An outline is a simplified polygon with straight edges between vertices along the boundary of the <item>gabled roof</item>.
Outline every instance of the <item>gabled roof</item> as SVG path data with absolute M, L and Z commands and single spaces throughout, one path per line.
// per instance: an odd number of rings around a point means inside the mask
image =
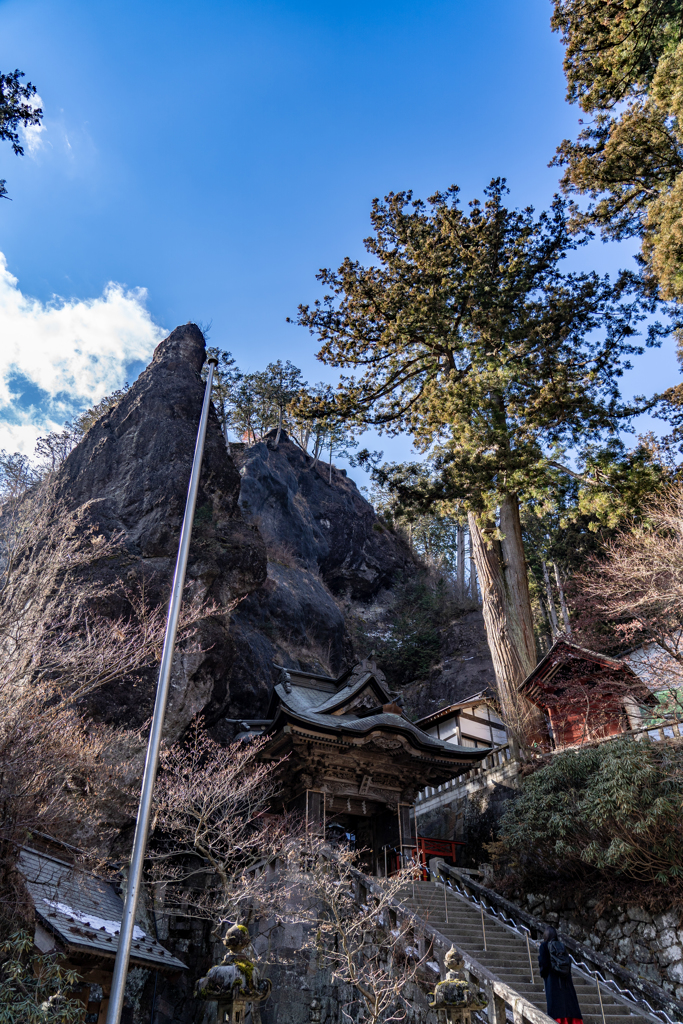
M 376 705 L 381 706 L 390 702 L 392 698 L 389 692 L 370 669 L 350 675 L 345 685 L 337 688 L 337 682 L 329 677 L 321 677 L 315 678 L 308 674 L 304 676 L 291 670 L 283 672 L 283 679 L 274 686 L 274 696 L 278 699 L 271 702 L 271 712 L 274 713 L 279 703 L 298 713 L 314 711 L 319 714 L 333 714 L 343 708 L 367 689 L 374 695 Z M 328 684 L 334 684 L 334 689 Z
M 485 703 L 491 696 L 488 690 L 484 689 L 477 693 L 429 714 L 416 722 L 417 725 L 421 727 L 430 726 L 446 718 L 450 717 L 458 711 L 470 706 Z
M 49 931 L 71 952 L 79 952 L 114 959 L 117 951 L 124 904 L 111 883 L 57 858 L 25 847 L 20 853 L 18 867 L 26 881 L 26 885 L 33 902 L 37 919 Z M 172 971 L 185 970 L 186 966 L 136 924 L 131 952 L 131 962 L 141 966 Z
M 552 692 L 552 679 L 562 667 L 572 661 L 586 661 L 605 669 L 611 674 L 619 675 L 627 685 L 642 688 L 642 683 L 630 667 L 625 662 L 577 645 L 563 638 L 559 638 L 533 670 L 519 686 L 519 692 L 526 694 L 531 700 L 540 698 L 544 692 Z

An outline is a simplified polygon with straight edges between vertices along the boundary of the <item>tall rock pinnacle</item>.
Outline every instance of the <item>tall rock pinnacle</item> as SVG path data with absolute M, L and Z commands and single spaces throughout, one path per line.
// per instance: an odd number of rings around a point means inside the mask
M 205 359 L 204 336 L 194 323 L 176 328 L 156 349 L 152 361 L 116 407 L 96 421 L 59 470 L 56 494 L 69 510 L 77 530 L 95 527 L 105 537 L 119 536 L 122 541 L 122 557 L 99 569 L 103 599 L 99 609 L 109 615 L 126 614 L 125 597 L 116 598 L 119 581 L 125 587 L 144 585 L 146 597 L 152 603 L 165 603 L 170 591 L 205 385 L 199 374 Z M 240 478 L 227 451 L 213 408 L 209 420 L 187 577 L 195 594 L 215 604 L 218 612 L 202 621 L 197 639 L 202 654 L 177 654 L 168 724 L 169 735 L 178 735 L 198 710 L 218 715 L 229 697 L 228 682 L 234 651 L 228 631 L 229 612 L 235 602 L 262 584 L 266 574 L 265 548 L 256 528 L 245 523 L 238 505 Z M 131 687 L 123 683 L 98 694 L 93 711 L 101 718 L 133 724 L 145 719 L 150 711 L 155 679 L 150 678 L 148 687 Z M 78 593 L 54 595 L 54 601 L 78 601 Z

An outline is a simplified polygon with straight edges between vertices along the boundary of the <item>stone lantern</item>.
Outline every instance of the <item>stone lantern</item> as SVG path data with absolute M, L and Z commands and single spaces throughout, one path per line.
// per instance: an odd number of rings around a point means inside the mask
M 221 963 L 212 967 L 205 977 L 200 978 L 195 987 L 195 996 L 203 1000 L 217 1002 L 217 1024 L 244 1024 L 246 1015 L 250 1006 L 252 1024 L 260 1024 L 260 1005 L 270 994 L 272 986 L 270 979 L 262 978 L 258 968 L 246 953 L 253 952 L 248 929 L 243 925 L 233 925 L 227 932 L 222 943 L 229 949 Z
M 464 975 L 464 960 L 452 945 L 445 957 L 445 964 L 447 968 L 446 978 L 435 986 L 433 1001 L 429 1004 L 430 1008 L 436 1009 L 439 1017 L 440 1024 L 445 1020 L 452 1024 L 471 1024 L 471 1013 L 482 1009 L 488 1004 L 479 992 L 471 987 Z

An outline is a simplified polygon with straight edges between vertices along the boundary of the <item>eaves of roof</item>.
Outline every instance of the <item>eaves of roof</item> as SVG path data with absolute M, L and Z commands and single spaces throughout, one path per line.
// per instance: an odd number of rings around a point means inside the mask
M 487 693 L 486 689 L 463 700 L 433 712 L 429 715 L 417 720 L 415 724 L 421 727 L 433 724 L 445 718 L 466 707 L 480 703 L 485 703 Z
M 537 687 L 551 674 L 553 669 L 557 670 L 560 664 L 556 659 L 557 654 L 562 648 L 566 649 L 569 656 L 591 661 L 611 670 L 635 675 L 627 664 L 621 661 L 579 646 L 561 638 L 556 641 L 545 655 L 532 671 L 518 687 L 519 692 L 526 693 L 530 692 L 532 688 Z
M 400 733 L 408 737 L 414 746 L 441 758 L 445 756 L 450 760 L 458 762 L 469 762 L 481 760 L 489 754 L 493 748 L 475 748 L 463 747 L 429 736 L 406 718 L 392 713 L 385 713 L 359 718 L 354 716 L 307 713 L 296 713 L 282 706 L 267 732 L 273 737 L 289 722 L 333 734 L 340 738 L 345 735 L 351 738 L 363 736 L 374 731 Z

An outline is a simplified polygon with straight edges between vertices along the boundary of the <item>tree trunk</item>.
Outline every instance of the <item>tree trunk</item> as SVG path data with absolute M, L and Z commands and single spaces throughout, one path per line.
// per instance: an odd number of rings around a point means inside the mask
M 513 495 L 507 497 L 500 507 L 500 533 L 504 536 L 502 541 L 495 539 L 491 527 L 482 529 L 472 511 L 468 516 L 471 543 L 481 590 L 488 644 L 491 652 L 504 721 L 523 740 L 537 739 L 546 734 L 542 713 L 518 694 L 518 687 L 537 664 L 531 608 L 517 497 Z
M 329 483 L 331 486 L 332 480 L 332 449 L 333 451 L 332 444 L 330 445 L 329 468 Z
M 313 461 L 311 469 L 314 469 L 318 462 L 324 450 L 324 436 L 321 436 L 319 432 L 316 432 L 313 451 Z
M 460 523 L 457 528 L 456 567 L 456 589 L 457 597 L 460 602 L 464 602 L 465 596 L 465 561 L 464 526 Z
M 553 639 L 553 631 L 552 626 L 546 606 L 546 604 L 541 594 L 539 594 L 539 605 L 543 619 L 548 631 L 547 636 L 543 635 L 541 639 L 546 650 L 546 654 L 552 645 Z
M 549 610 L 551 625 L 552 639 L 554 640 L 559 632 L 559 628 L 552 592 L 551 584 L 546 562 L 543 559 L 541 562 L 545 585 L 547 598 L 547 605 Z
M 479 597 L 477 583 L 477 578 L 476 563 L 471 532 L 468 526 L 467 534 L 469 553 L 470 572 L 469 581 L 469 593 L 470 599 L 479 605 Z
M 561 608 L 565 631 L 568 636 L 571 635 L 571 627 L 570 622 L 564 589 L 557 563 L 554 563 L 554 570 L 560 601 Z
M 283 410 L 282 407 L 278 407 L 278 425 L 274 446 L 276 449 L 278 445 L 282 429 Z

